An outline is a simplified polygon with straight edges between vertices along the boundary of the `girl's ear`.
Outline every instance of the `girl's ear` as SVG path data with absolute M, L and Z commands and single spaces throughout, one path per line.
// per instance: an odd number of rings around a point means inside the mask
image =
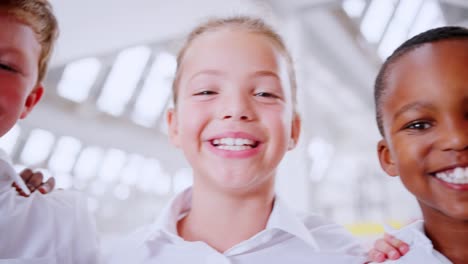
M 295 148 L 299 139 L 301 128 L 301 119 L 299 114 L 295 112 L 294 111 L 293 117 L 291 131 L 291 138 L 288 146 L 288 150 L 291 150 Z
M 399 175 L 397 167 L 393 158 L 387 142 L 384 138 L 378 142 L 378 149 L 377 147 L 379 160 L 382 168 L 388 175 L 393 176 L 397 176 Z
M 24 104 L 23 109 L 21 113 L 19 118 L 22 119 L 26 118 L 40 100 L 42 97 L 44 93 L 44 89 L 42 85 L 43 84 L 38 84 L 28 95 Z
M 178 127 L 178 122 L 177 118 L 176 111 L 174 108 L 170 108 L 167 112 L 166 121 L 167 119 L 169 137 L 171 141 L 176 147 L 180 147 L 180 141 Z

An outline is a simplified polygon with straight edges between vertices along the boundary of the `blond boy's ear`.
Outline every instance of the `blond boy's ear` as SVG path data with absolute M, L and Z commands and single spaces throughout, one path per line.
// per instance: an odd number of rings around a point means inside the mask
M 178 122 L 175 109 L 173 108 L 172 108 L 167 111 L 166 121 L 167 119 L 169 137 L 171 141 L 176 147 L 180 147 L 180 141 L 178 127 Z
M 41 83 L 33 89 L 27 97 L 25 101 L 24 106 L 19 118 L 23 119 L 28 116 L 28 115 L 33 109 L 35 107 L 42 97 L 44 93 L 44 89 Z
M 300 136 L 301 126 L 301 119 L 299 114 L 295 112 L 293 117 L 291 131 L 291 138 L 289 143 L 288 150 L 291 150 L 295 148 L 298 142 Z
M 378 142 L 378 155 L 381 167 L 388 175 L 393 176 L 398 176 L 399 174 L 397 168 L 397 167 L 391 153 L 387 142 L 384 138 Z

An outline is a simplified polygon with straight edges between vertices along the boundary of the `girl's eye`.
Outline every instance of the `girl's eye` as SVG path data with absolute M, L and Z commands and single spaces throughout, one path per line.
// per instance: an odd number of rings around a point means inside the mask
M 255 96 L 269 98 L 277 98 L 279 97 L 271 93 L 265 92 L 259 92 L 255 94 Z
M 212 95 L 216 94 L 216 92 L 212 91 L 210 91 L 206 90 L 208 91 L 203 91 L 193 94 L 196 96 Z
M 418 121 L 411 123 L 405 127 L 406 129 L 417 130 L 424 130 L 429 129 L 432 125 L 432 124 L 426 121 Z

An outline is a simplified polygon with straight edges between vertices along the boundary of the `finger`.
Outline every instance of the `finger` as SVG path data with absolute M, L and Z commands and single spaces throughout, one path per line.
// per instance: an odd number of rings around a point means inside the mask
M 385 233 L 384 236 L 384 240 L 396 249 L 398 250 L 401 255 L 402 255 L 406 254 L 409 250 L 409 245 L 402 241 L 389 234 Z
M 46 194 L 50 192 L 54 189 L 55 185 L 55 179 L 54 177 L 50 177 L 48 180 L 39 187 L 39 191 L 43 194 Z
M 33 174 L 33 171 L 31 169 L 27 168 L 20 172 L 21 179 L 22 178 L 25 183 L 29 181 L 28 180 L 32 177 Z
M 378 239 L 380 240 L 377 240 L 373 248 L 385 254 L 389 259 L 394 260 L 400 258 L 401 256 L 397 248 L 393 247 L 393 246 L 383 239 Z
M 23 192 L 23 191 L 16 183 L 12 183 L 12 187 L 15 188 L 16 192 L 21 196 L 25 197 L 29 197 L 30 196 Z
M 373 249 L 368 253 L 369 261 L 379 263 L 384 262 L 386 258 L 386 256 L 385 254 L 374 249 Z
M 32 192 L 33 192 L 42 185 L 43 181 L 43 174 L 40 172 L 35 172 L 30 178 L 27 182 L 26 184 L 30 190 Z

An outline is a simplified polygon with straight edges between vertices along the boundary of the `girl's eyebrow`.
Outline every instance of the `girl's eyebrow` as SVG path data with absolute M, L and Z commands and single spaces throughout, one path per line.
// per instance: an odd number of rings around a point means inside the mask
M 189 82 L 201 75 L 206 75 L 221 76 L 225 76 L 226 74 L 225 72 L 213 69 L 209 69 L 197 72 L 194 74 L 189 78 Z M 278 80 L 280 80 L 280 79 L 277 73 L 273 71 L 267 70 L 258 70 L 249 75 L 251 77 L 264 77 L 264 76 L 268 77 L 272 77 Z
M 196 78 L 197 77 L 201 75 L 208 75 L 221 76 L 225 75 L 225 73 L 221 71 L 213 69 L 207 69 L 209 70 L 205 70 L 197 72 L 194 74 L 189 78 L 189 82 Z
M 405 105 L 398 110 L 395 114 L 393 118 L 393 120 L 395 120 L 400 116 L 405 113 L 409 111 L 419 110 L 422 109 L 435 110 L 435 108 L 433 104 L 425 102 L 414 102 Z

